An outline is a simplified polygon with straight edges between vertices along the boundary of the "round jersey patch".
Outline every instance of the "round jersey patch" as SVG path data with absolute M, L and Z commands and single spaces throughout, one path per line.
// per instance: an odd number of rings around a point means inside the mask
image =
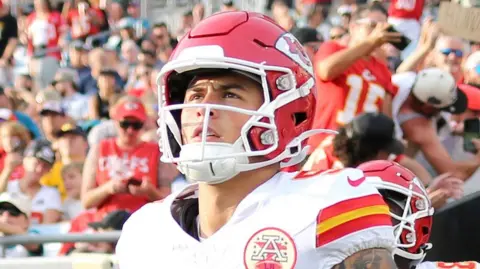
M 284 231 L 278 228 L 269 227 L 258 231 L 249 239 L 246 245 L 244 253 L 244 264 L 247 269 L 293 269 L 296 263 L 297 257 L 297 251 L 293 239 Z

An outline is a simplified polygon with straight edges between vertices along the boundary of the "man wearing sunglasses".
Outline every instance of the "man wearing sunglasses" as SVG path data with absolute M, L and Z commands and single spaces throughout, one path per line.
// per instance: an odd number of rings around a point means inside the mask
M 0 236 L 16 235 L 20 235 L 28 233 L 30 222 L 31 204 L 28 198 L 17 193 L 10 193 L 4 192 L 0 194 Z M 43 249 L 41 245 L 12 245 L 5 247 L 0 245 L 0 259 L 5 258 L 16 258 L 34 256 L 42 255 Z
M 441 35 L 436 41 L 434 49 L 430 51 L 426 59 L 426 67 L 437 67 L 445 70 L 446 71 L 450 72 L 457 82 L 460 83 L 462 78 L 463 72 L 461 66 L 464 59 L 465 49 L 468 48 L 469 44 L 460 38 L 451 36 Z
M 328 41 L 323 43 L 315 56 L 314 67 L 317 80 L 317 95 L 322 97 L 317 100 L 317 104 L 313 128 L 330 129 L 335 130 L 349 123 L 355 116 L 364 112 L 381 112 L 387 115 L 391 115 L 391 99 L 396 93 L 396 89 L 391 82 L 391 74 L 385 61 L 376 56 L 383 55 L 381 49 L 382 45 L 389 42 L 400 42 L 401 34 L 388 31 L 386 10 L 381 10 L 378 6 L 372 5 L 365 9 L 359 9 L 352 18 L 349 31 L 350 38 L 348 46 L 344 46 L 336 41 Z M 312 149 L 316 148 L 326 136 L 318 135 L 309 139 L 308 143 Z
M 130 96 L 120 98 L 112 109 L 112 119 L 114 120 L 117 137 L 105 139 L 90 148 L 83 171 L 82 202 L 85 208 L 97 208 L 99 218 L 114 210 L 121 209 L 133 212 L 148 202 L 162 199 L 170 193 L 170 184 L 179 173 L 173 165 L 161 163 L 159 149 L 157 143 L 141 141 L 141 136 L 144 124 L 147 118 L 147 114 L 144 106 L 138 98 Z

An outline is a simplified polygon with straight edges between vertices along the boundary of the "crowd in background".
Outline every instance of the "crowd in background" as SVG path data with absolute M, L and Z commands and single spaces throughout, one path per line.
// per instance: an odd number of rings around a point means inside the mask
M 33 4 L 24 6 L 12 17 L 8 0 L 0 2 L 0 219 L 0 234 L 11 235 L 38 233 L 33 227 L 41 224 L 68 223 L 68 232 L 101 232 L 107 230 L 120 230 L 127 217 L 146 203 L 159 200 L 188 183 L 173 165 L 160 162 L 157 129 L 157 98 L 156 77 L 174 49 L 178 40 L 205 17 L 205 6 L 201 2 L 182 15 L 180 29 L 172 29 L 159 18 L 154 21 L 140 17 L 140 3 L 132 0 L 73 0 L 55 6 L 48 0 L 34 0 Z M 480 176 L 476 172 L 480 164 L 480 153 L 466 152 L 463 145 L 464 120 L 480 117 L 480 43 L 442 34 L 436 22 L 437 1 L 403 0 L 363 2 L 350 0 L 330 1 L 296 1 L 292 4 L 277 0 L 272 2 L 266 12 L 280 25 L 295 36 L 304 47 L 316 73 L 318 101 L 314 127 L 339 130 L 339 134 L 319 136 L 310 139 L 311 154 L 302 167 L 292 167 L 287 170 L 354 167 L 365 161 L 376 159 L 395 160 L 413 171 L 426 184 L 435 207 L 480 190 Z M 50 255 L 67 255 L 73 252 L 91 252 L 114 253 L 114 243 L 65 243 L 57 253 L 46 253 L 42 245 L 8 246 L 0 249 L 6 257 L 20 257 Z M 224 0 L 220 11 L 237 10 L 236 3 Z M 395 47 L 403 40 L 409 40 L 404 48 Z M 474 139 L 472 152 L 480 147 L 480 143 Z

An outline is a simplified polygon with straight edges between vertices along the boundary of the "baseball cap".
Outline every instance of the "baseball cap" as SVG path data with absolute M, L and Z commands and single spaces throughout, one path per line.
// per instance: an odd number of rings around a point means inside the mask
M 477 74 L 480 74 L 480 51 L 476 51 L 469 56 L 468 57 L 465 62 L 465 65 L 464 65 L 467 70 L 475 70 Z
M 303 45 L 310 42 L 322 42 L 324 41 L 322 36 L 320 35 L 316 29 L 308 27 L 303 27 L 301 28 L 297 28 L 292 31 L 292 33 L 302 45 Z
M 76 75 L 76 73 L 74 70 L 64 69 L 56 72 L 54 79 L 52 82 L 52 84 L 54 87 L 56 83 L 61 82 L 70 82 L 75 86 L 76 86 L 78 78 Z
M 234 1 L 232 0 L 224 0 L 222 1 L 223 5 L 228 6 L 233 6 L 234 5 Z
M 474 111 L 480 111 L 480 88 L 477 87 L 472 85 L 464 84 L 459 84 L 458 87 L 466 96 L 468 105 L 467 106 L 468 109 Z
M 18 209 L 19 211 L 23 213 L 28 217 L 30 216 L 31 212 L 31 201 L 25 196 L 19 193 L 16 193 L 4 192 L 0 194 L 0 208 L 2 208 L 2 205 L 6 203 L 11 205 Z
M 48 101 L 61 101 L 62 99 L 62 97 L 58 91 L 50 89 L 47 89 L 39 91 L 35 97 L 35 101 L 39 104 L 41 104 Z
M 404 149 L 403 143 L 395 138 L 395 125 L 393 120 L 385 115 L 380 113 L 364 113 L 352 119 L 354 120 L 345 126 L 346 133 L 348 138 L 358 138 L 373 141 L 383 149 L 391 153 L 399 155 L 403 153 Z
M 63 136 L 67 134 L 74 134 L 86 137 L 86 135 L 82 128 L 78 126 L 71 123 L 66 123 L 61 126 L 61 128 L 56 133 L 56 137 L 58 138 Z
M 51 146 L 51 144 L 48 140 L 44 139 L 36 139 L 31 142 L 27 147 L 24 152 L 25 157 L 34 157 L 50 164 L 51 165 L 53 165 L 55 161 L 55 154 Z
M 116 120 L 121 120 L 127 117 L 133 117 L 143 122 L 147 119 L 147 114 L 144 106 L 141 101 L 131 100 L 126 100 L 116 105 L 114 116 L 113 118 Z
M 109 228 L 115 230 L 122 230 L 124 224 L 131 215 L 128 211 L 122 210 L 115 210 L 106 215 L 101 221 L 97 222 L 92 222 L 88 224 L 91 228 L 96 229 L 107 229 Z
M 40 114 L 41 115 L 43 116 L 48 114 L 49 113 L 65 114 L 65 112 L 60 101 L 49 101 L 42 103 Z
M 412 87 L 412 93 L 417 99 L 423 103 L 428 104 L 438 109 L 454 114 L 462 114 L 467 108 L 467 98 L 463 92 L 458 90 L 455 80 L 449 72 L 438 68 L 429 68 L 418 72 Z

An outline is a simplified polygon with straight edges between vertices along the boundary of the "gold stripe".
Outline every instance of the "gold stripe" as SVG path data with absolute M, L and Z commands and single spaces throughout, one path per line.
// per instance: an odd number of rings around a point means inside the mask
M 360 218 L 372 215 L 385 214 L 389 215 L 389 210 L 388 206 L 384 205 L 375 205 L 377 206 L 372 206 L 361 208 L 344 213 L 321 222 L 321 223 L 317 224 L 317 235 L 318 235 L 336 227 L 344 223 Z

